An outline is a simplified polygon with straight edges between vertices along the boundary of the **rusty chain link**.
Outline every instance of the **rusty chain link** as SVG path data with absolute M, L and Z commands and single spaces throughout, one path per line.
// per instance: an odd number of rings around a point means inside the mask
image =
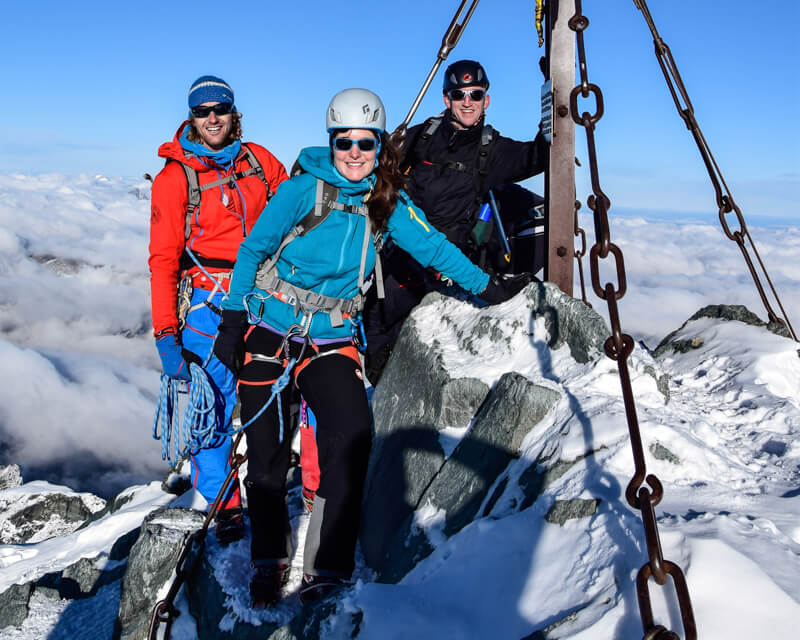
M 653 37 L 656 56 L 679 114 L 694 138 L 706 167 L 714 190 L 719 211 L 718 215 L 724 234 L 739 246 L 767 313 L 769 322 L 775 322 L 786 327 L 794 340 L 799 341 L 796 334 L 748 229 L 741 210 L 734 200 L 707 142 L 695 117 L 694 109 L 670 49 L 660 36 L 645 0 L 633 0 L 636 7 L 641 11 Z M 744 241 L 748 241 L 783 316 L 779 318 L 772 309 L 754 264 Z M 734 212 L 740 229 L 732 231 L 726 217 L 730 212 Z
M 612 333 L 603 346 L 608 357 L 617 362 L 635 469 L 633 477 L 626 490 L 626 499 L 631 506 L 641 511 L 649 560 L 641 568 L 637 576 L 637 592 L 641 619 L 644 633 L 643 640 L 680 640 L 678 635 L 662 626 L 654 624 L 649 592 L 649 577 L 653 577 L 657 584 L 664 586 L 671 575 L 677 596 L 686 640 L 696 640 L 697 634 L 691 602 L 683 573 L 678 565 L 663 559 L 655 509 L 663 495 L 663 487 L 655 475 L 647 474 L 643 448 L 627 361 L 635 345 L 632 337 L 622 332 L 617 303 L 624 295 L 627 288 L 622 250 L 611 241 L 608 217 L 611 202 L 600 186 L 594 133 L 596 124 L 603 115 L 604 107 L 602 92 L 598 86 L 589 82 L 583 33 L 590 23 L 582 13 L 582 0 L 575 0 L 575 13 L 567 24 L 576 33 L 580 81 L 570 92 L 570 109 L 574 122 L 583 127 L 586 134 L 591 181 L 593 194 L 587 199 L 588 206 L 593 211 L 596 237 L 590 252 L 590 262 L 592 285 L 596 294 L 607 302 Z M 600 285 L 599 260 L 608 258 L 609 254 L 614 256 L 618 286 L 610 282 Z M 585 111 L 579 115 L 578 104 L 579 93 L 582 98 L 594 97 L 595 109 L 593 114 Z
M 180 613 L 174 605 L 174 601 L 181 587 L 194 572 L 202 556 L 209 527 L 217 512 L 224 496 L 227 492 L 239 468 L 247 459 L 247 454 L 237 454 L 237 448 L 243 436 L 241 431 L 235 438 L 231 452 L 231 468 L 200 529 L 195 530 L 186 536 L 176 565 L 175 576 L 166 596 L 154 606 L 149 629 L 148 640 L 158 640 L 159 625 L 164 624 L 163 640 L 169 640 L 172 624 L 174 620 Z

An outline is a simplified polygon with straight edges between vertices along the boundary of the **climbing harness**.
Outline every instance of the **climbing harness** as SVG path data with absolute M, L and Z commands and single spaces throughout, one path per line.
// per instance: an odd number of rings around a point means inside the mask
M 461 0 L 460 4 L 454 15 L 452 20 L 443 37 L 441 46 L 437 54 L 437 58 L 427 76 L 408 113 L 403 121 L 391 135 L 391 140 L 401 147 L 406 135 L 408 125 L 415 114 L 422 100 L 439 68 L 448 56 L 451 50 L 455 47 L 478 4 L 479 0 L 472 0 L 462 22 L 458 22 L 464 11 L 467 0 Z
M 604 343 L 604 351 L 609 358 L 617 362 L 636 473 L 626 488 L 626 499 L 631 506 L 641 511 L 649 560 L 639 571 L 636 580 L 640 615 L 646 640 L 678 640 L 678 635 L 654 623 L 649 591 L 649 577 L 653 577 L 658 585 L 665 586 L 669 574 L 674 585 L 686 640 L 696 640 L 697 632 L 690 597 L 683 572 L 677 564 L 663 559 L 655 512 L 655 507 L 663 498 L 663 486 L 656 476 L 647 472 L 627 361 L 635 345 L 631 336 L 622 332 L 617 304 L 627 291 L 623 255 L 619 247 L 611 242 L 608 215 L 611 202 L 600 186 L 594 133 L 596 124 L 603 115 L 603 97 L 599 86 L 589 83 L 584 43 L 584 31 L 590 22 L 582 13 L 582 0 L 575 0 L 575 13 L 568 21 L 569 28 L 576 32 L 580 81 L 570 92 L 570 112 L 575 123 L 585 129 L 593 193 L 587 202 L 594 215 L 596 242 L 589 251 L 592 283 L 595 293 L 607 302 L 612 334 Z M 610 282 L 600 286 L 599 259 L 606 259 L 610 253 L 614 257 L 618 284 L 617 288 Z M 579 115 L 578 95 L 584 98 L 594 95 L 596 108 L 593 114 L 586 111 Z
M 148 640 L 158 640 L 159 627 L 163 624 L 163 640 L 169 640 L 173 620 L 181 613 L 174 605 L 175 598 L 183 584 L 195 573 L 205 547 L 205 542 L 210 524 L 216 515 L 223 500 L 240 467 L 247 459 L 247 454 L 238 454 L 237 449 L 243 435 L 239 433 L 234 441 L 231 452 L 231 459 L 230 470 L 201 527 L 185 536 L 183 546 L 179 555 L 173 580 L 165 597 L 154 605 L 149 628 Z
M 211 302 L 216 293 L 224 290 L 223 281 L 228 280 L 232 277 L 232 270 L 210 273 L 199 258 L 198 258 L 187 245 L 184 249 L 184 254 L 189 257 L 200 271 L 192 273 L 185 269 L 178 287 L 178 302 L 177 311 L 179 331 L 183 329 L 186 323 L 186 319 L 191 312 L 206 306 L 216 314 L 221 316 L 221 310 Z M 207 298 L 201 302 L 192 305 L 192 299 L 195 288 L 193 282 L 198 275 L 203 276 L 214 285 L 209 291 Z
M 705 139 L 695 116 L 693 107 L 669 47 L 660 36 L 645 0 L 633 0 L 637 8 L 641 11 L 653 37 L 656 56 L 679 114 L 692 134 L 700 152 L 716 195 L 716 201 L 719 208 L 718 216 L 725 235 L 739 246 L 768 315 L 768 320 L 785 326 L 794 340 L 799 341 L 753 240 L 748 230 L 741 210 L 734 200 L 730 191 Z M 770 305 L 754 264 L 747 250 L 746 239 L 749 243 L 760 267 L 783 316 L 782 320 L 777 316 Z M 732 232 L 725 215 L 734 212 L 740 226 L 738 230 Z
M 267 409 L 271 404 L 288 385 L 291 379 L 291 373 L 297 363 L 302 363 L 307 346 L 313 344 L 308 334 L 310 323 L 310 316 L 308 322 L 292 325 L 284 335 L 281 345 L 275 355 L 271 356 L 255 353 L 247 354 L 253 360 L 279 364 L 283 366 L 283 372 L 270 386 L 270 395 L 262 406 L 246 423 L 242 423 L 238 412 L 232 421 L 233 433 L 243 431 L 256 421 Z M 279 442 L 283 441 L 285 433 L 285 427 L 282 404 L 278 401 L 277 408 L 279 423 Z M 289 344 L 292 339 L 302 339 L 303 344 L 300 353 L 297 357 L 291 357 L 289 351 Z

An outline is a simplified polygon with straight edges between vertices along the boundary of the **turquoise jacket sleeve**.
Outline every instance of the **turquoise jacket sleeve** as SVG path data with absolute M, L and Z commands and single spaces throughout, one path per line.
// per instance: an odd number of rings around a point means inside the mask
M 222 309 L 244 310 L 244 296 L 253 290 L 257 271 L 260 264 L 273 254 L 285 237 L 302 217 L 301 213 L 307 210 L 310 206 L 308 182 L 315 179 L 305 174 L 283 182 L 258 219 L 251 232 L 239 247 L 227 298 L 222 303 Z
M 434 228 L 420 209 L 414 206 L 407 194 L 401 191 L 396 209 L 388 220 L 387 227 L 389 235 L 399 247 L 407 252 L 424 267 L 431 267 L 454 281 L 463 288 L 475 294 L 481 293 L 488 285 L 489 276 L 467 258 L 457 247 L 447 240 L 446 236 Z

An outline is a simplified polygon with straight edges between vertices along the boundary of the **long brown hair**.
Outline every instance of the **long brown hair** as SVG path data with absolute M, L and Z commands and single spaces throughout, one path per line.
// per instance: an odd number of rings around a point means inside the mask
M 380 230 L 384 229 L 389 218 L 397 205 L 399 191 L 405 187 L 405 178 L 400 168 L 401 158 L 398 147 L 393 143 L 385 132 L 380 132 L 381 148 L 378 160 L 378 166 L 374 172 L 377 179 L 369 200 L 369 215 L 375 229 Z
M 231 144 L 234 140 L 242 138 L 242 129 L 241 120 L 242 116 L 239 112 L 231 113 L 233 120 L 233 124 L 227 144 Z M 200 144 L 203 144 L 203 140 L 193 125 L 194 118 L 190 118 L 187 133 L 187 137 L 189 141 Z

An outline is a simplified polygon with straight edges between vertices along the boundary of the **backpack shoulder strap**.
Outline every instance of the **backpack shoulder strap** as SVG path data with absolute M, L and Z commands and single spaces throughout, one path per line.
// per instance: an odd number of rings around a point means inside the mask
M 330 214 L 337 202 L 338 194 L 338 188 L 328 183 L 321 179 L 317 178 L 316 182 L 315 203 L 313 207 L 300 221 L 295 228 L 298 236 L 304 235 L 323 222 Z
M 481 142 L 477 152 L 475 163 L 476 196 L 479 206 L 483 201 L 487 193 L 486 184 L 487 180 L 489 163 L 492 151 L 497 141 L 499 134 L 490 124 L 484 124 L 481 134 Z
M 267 191 L 267 202 L 274 195 L 266 178 L 263 168 L 256 155 L 245 142 L 241 144 L 244 149 L 246 154 L 247 160 L 250 165 L 252 171 L 244 171 L 241 175 L 237 174 L 237 179 L 253 173 L 265 184 Z
M 444 116 L 444 112 L 425 120 L 421 134 L 416 138 L 413 145 L 408 154 L 411 159 L 409 166 L 415 164 L 419 161 L 429 160 L 430 150 L 433 136 L 443 121 Z
M 296 238 L 306 234 L 325 220 L 334 208 L 344 208 L 346 205 L 339 205 L 336 201 L 338 197 L 338 188 L 318 178 L 316 182 L 315 203 L 311 210 L 301 219 L 283 239 L 273 255 L 260 266 L 258 272 L 260 274 L 268 274 L 275 266 L 284 248 Z
M 183 163 L 179 163 L 183 170 L 187 181 L 187 209 L 185 217 L 185 240 L 189 240 L 191 229 L 191 220 L 195 212 L 200 205 L 201 199 L 201 190 L 197 173 L 193 168 L 188 165 Z

